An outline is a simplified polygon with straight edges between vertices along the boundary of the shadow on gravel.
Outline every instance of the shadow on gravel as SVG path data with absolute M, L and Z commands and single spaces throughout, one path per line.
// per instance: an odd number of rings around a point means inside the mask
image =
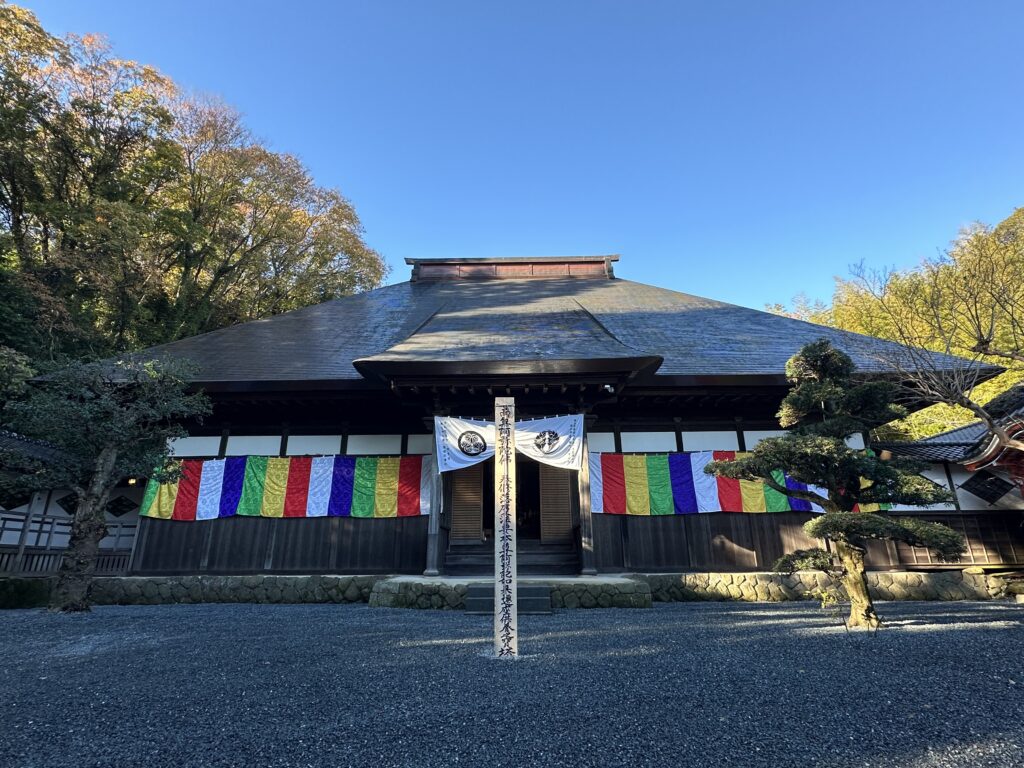
M 457 613 L 324 605 L 200 605 L 104 607 L 87 616 L 68 617 L 36 611 L 0 612 L 0 766 L 18 768 L 135 766 L 154 768 L 371 765 L 377 768 L 484 766 L 614 768 L 776 768 L 786 766 L 842 768 L 1020 768 L 1024 763 L 1024 680 L 1018 680 L 1024 654 L 1023 609 L 1009 604 L 884 604 L 881 611 L 890 625 L 879 632 L 846 634 L 841 622 L 809 605 L 657 604 L 653 610 L 580 610 L 520 618 L 522 664 L 489 659 L 490 619 Z

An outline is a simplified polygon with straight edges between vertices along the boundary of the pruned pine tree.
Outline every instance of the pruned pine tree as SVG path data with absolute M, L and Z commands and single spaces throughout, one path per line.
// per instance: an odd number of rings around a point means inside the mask
M 89 589 L 96 565 L 100 542 L 106 534 L 105 511 L 112 492 L 125 477 L 154 476 L 164 481 L 173 479 L 178 468 L 169 456 L 168 440 L 186 435 L 180 421 L 200 418 L 209 411 L 209 400 L 201 393 L 188 392 L 182 368 L 153 362 L 85 363 L 60 370 L 30 388 L 22 398 L 9 402 L 4 409 L 4 427 L 27 437 L 47 441 L 55 450 L 58 460 L 40 460 L 22 456 L 0 456 L 0 465 L 16 465 L 18 481 L 25 489 L 71 488 L 77 497 L 69 544 L 64 554 L 50 606 L 63 611 L 89 611 Z
M 873 427 L 905 416 L 905 409 L 895 403 L 896 392 L 891 384 L 881 381 L 857 381 L 852 360 L 824 339 L 807 345 L 787 363 L 786 374 L 792 386 L 778 413 L 780 425 L 789 430 L 786 435 L 761 441 L 752 452 L 735 460 L 711 462 L 706 472 L 727 478 L 763 481 L 781 494 L 818 504 L 825 513 L 804 525 L 808 535 L 829 540 L 840 563 L 840 577 L 851 604 L 849 626 L 877 627 L 880 622 L 867 587 L 864 559 L 869 539 L 897 540 L 934 549 L 942 560 L 956 560 L 965 549 L 962 537 L 947 526 L 911 518 L 854 510 L 884 504 L 929 505 L 949 500 L 949 493 L 918 474 L 926 465 L 903 459 L 883 460 L 869 451 L 851 448 L 846 442 L 851 436 L 868 433 Z M 779 483 L 773 473 L 781 468 L 793 479 L 820 491 L 790 488 Z

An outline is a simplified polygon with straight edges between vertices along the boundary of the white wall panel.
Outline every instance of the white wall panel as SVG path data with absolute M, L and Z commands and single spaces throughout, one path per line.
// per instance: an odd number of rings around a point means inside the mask
M 178 457 L 214 457 L 218 456 L 221 436 L 191 436 L 183 438 L 169 440 L 171 455 Z
M 588 450 L 591 452 L 606 452 L 611 453 L 615 451 L 615 442 L 613 433 L 591 432 L 587 434 L 588 444 Z
M 420 434 L 408 435 L 407 449 L 407 453 L 411 455 L 420 454 L 428 454 L 433 452 L 434 435 L 430 434 L 424 435 Z
M 672 452 L 677 450 L 677 445 L 675 432 L 621 432 L 621 443 L 623 452 Z
M 350 455 L 399 455 L 401 451 L 401 435 L 349 435 L 346 452 Z
M 780 437 L 786 434 L 786 430 L 748 430 L 744 432 L 745 447 L 748 451 L 753 450 L 761 440 L 772 437 Z
M 738 450 L 738 437 L 736 431 L 717 431 L 683 432 L 682 437 L 684 451 L 728 450 Z
M 986 501 L 960 488 L 973 474 L 960 465 L 951 465 L 950 469 L 961 509 L 965 511 L 985 511 L 993 509 L 1024 509 L 1024 500 L 1017 490 L 1012 491 L 998 500 L 997 505 L 991 505 Z M 1008 480 L 1005 473 L 997 469 L 990 468 L 986 471 Z
M 341 435 L 289 435 L 287 446 L 286 455 L 291 456 L 300 456 L 307 455 L 311 456 L 326 455 L 332 455 L 340 453 L 341 441 Z
M 920 474 L 930 480 L 944 489 L 949 490 L 949 485 L 943 465 L 939 464 L 934 464 Z M 951 503 L 946 504 L 928 505 L 923 506 L 893 505 L 893 511 L 914 511 L 931 510 L 940 511 L 955 510 L 955 505 Z M 979 507 L 980 510 L 986 507 Z
M 228 437 L 226 455 L 231 456 L 251 455 L 262 456 L 276 456 L 280 453 L 281 436 L 277 435 L 257 436 L 233 436 Z

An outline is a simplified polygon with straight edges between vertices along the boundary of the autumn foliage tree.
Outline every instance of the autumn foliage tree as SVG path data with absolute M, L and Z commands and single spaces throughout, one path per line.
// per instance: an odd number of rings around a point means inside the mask
M 957 559 L 965 548 L 962 536 L 946 526 L 908 517 L 894 517 L 876 512 L 853 511 L 883 504 L 928 505 L 948 500 L 949 493 L 918 474 L 926 466 L 904 459 L 883 460 L 869 451 L 851 448 L 847 439 L 905 415 L 905 410 L 895 402 L 896 391 L 891 383 L 856 379 L 853 361 L 825 339 L 807 345 L 787 363 L 786 374 L 792 386 L 777 415 L 788 434 L 760 441 L 751 453 L 731 461 L 715 461 L 705 471 L 727 478 L 762 481 L 780 493 L 819 505 L 825 512 L 804 526 L 808 535 L 829 540 L 840 563 L 840 578 L 851 604 L 849 626 L 877 627 L 880 622 L 867 587 L 864 558 L 869 540 L 902 540 L 912 545 L 931 547 L 942 559 Z M 809 490 L 793 489 L 779 482 L 775 473 L 781 469 L 797 482 L 809 486 Z M 831 562 L 834 553 L 803 553 L 805 562 L 809 554 Z
M 876 348 L 873 354 L 883 357 L 885 365 L 899 371 L 908 396 L 936 404 L 913 415 L 900 425 L 908 437 L 925 437 L 979 419 L 1001 445 L 1024 451 L 1024 442 L 1007 429 L 1006 415 L 988 405 L 1003 402 L 997 396 L 1024 382 L 1024 209 L 1019 209 L 996 226 L 976 224 L 963 230 L 948 249 L 908 270 L 856 268 L 851 279 L 839 281 L 831 310 L 823 316 L 835 327 L 898 341 L 903 347 Z M 996 365 L 1006 371 L 991 379 Z M 952 356 L 943 359 L 934 352 Z
M 298 159 L 269 149 L 251 136 L 234 110 L 214 100 L 187 95 L 152 67 L 117 58 L 103 39 L 94 35 L 54 38 L 24 9 L 0 2 L 0 344 L 27 354 L 40 363 L 71 358 L 103 357 L 258 318 L 378 286 L 386 271 L 381 257 L 364 243 L 361 224 L 351 204 L 338 191 L 318 185 Z

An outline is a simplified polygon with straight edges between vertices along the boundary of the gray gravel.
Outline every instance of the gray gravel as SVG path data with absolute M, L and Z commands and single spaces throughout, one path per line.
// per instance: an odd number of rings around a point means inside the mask
M 659 604 L 652 610 L 581 610 L 521 619 L 523 659 L 509 663 L 488 658 L 490 618 L 451 613 L 372 609 L 359 605 L 216 605 L 103 607 L 86 616 L 59 616 L 40 611 L 0 611 L 0 766 L 432 766 L 739 766 L 901 766 L 1024 766 L 1024 610 L 1008 603 L 887 604 L 881 607 L 891 626 L 877 634 L 847 634 L 837 620 L 807 604 L 750 605 L 720 604 Z

